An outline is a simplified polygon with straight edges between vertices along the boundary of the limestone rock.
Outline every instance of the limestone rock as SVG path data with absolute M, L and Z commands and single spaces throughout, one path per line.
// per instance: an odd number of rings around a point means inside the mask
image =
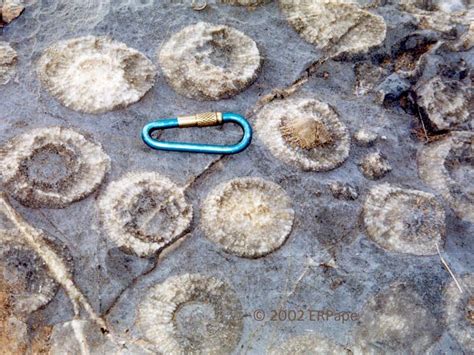
M 97 354 L 106 354 L 123 355 L 130 354 L 139 355 L 152 354 L 152 352 L 136 343 L 115 335 L 108 334 L 102 331 L 99 326 L 90 320 L 78 319 L 74 319 L 63 323 L 58 323 L 53 327 L 49 343 L 49 354 L 54 355 Z
M 351 351 L 343 347 L 324 337 L 314 334 L 303 335 L 295 336 L 272 348 L 269 353 L 271 355 L 283 355 L 306 354 L 317 354 L 334 355 L 351 354 Z
M 371 92 L 377 84 L 382 78 L 384 71 L 382 68 L 378 67 L 366 62 L 362 62 L 355 65 L 354 71 L 356 76 L 356 82 L 354 92 L 356 96 L 363 96 Z

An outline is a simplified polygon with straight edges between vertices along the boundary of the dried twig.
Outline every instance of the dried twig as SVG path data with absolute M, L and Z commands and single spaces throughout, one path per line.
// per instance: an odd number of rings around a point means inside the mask
M 429 142 L 429 138 L 427 132 L 423 119 L 422 119 L 420 111 L 418 107 L 417 106 L 417 110 L 419 118 L 419 119 L 421 123 L 425 137 L 427 143 Z
M 435 243 L 436 245 L 437 251 L 441 261 L 451 276 L 454 280 L 461 294 L 463 291 L 453 272 L 451 270 L 449 266 L 445 260 L 442 256 L 438 245 L 439 244 Z

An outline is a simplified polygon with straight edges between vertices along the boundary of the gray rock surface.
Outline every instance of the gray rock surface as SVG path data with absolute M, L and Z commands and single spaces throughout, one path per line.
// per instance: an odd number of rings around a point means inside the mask
M 445 242 L 439 249 L 455 276 L 474 273 L 474 224 L 456 214 L 440 192 L 422 181 L 418 175 L 417 152 L 425 146 L 446 138 L 442 132 L 431 131 L 420 112 L 414 91 L 417 83 L 439 77 L 471 86 L 474 51 L 455 45 L 468 30 L 464 18 L 468 3 L 460 1 L 452 13 L 445 1 L 433 9 L 399 7 L 399 1 L 357 1 L 365 10 L 383 17 L 387 28 L 386 40 L 366 53 L 341 54 L 333 58 L 305 40 L 289 25 L 276 0 L 251 8 L 211 1 L 203 11 L 192 10 L 191 1 L 151 0 L 100 0 L 42 1 L 28 0 L 23 14 L 0 30 L 0 41 L 8 43 L 17 52 L 16 71 L 8 83 L 0 86 L 0 145 L 33 128 L 60 126 L 72 128 L 101 145 L 111 160 L 111 168 L 102 185 L 91 195 L 62 209 L 26 208 L 9 195 L 10 203 L 30 227 L 24 227 L 23 234 L 51 262 L 51 249 L 41 242 L 40 230 L 67 248 L 74 273 L 54 273 L 59 290 L 47 305 L 21 319 L 8 309 L 8 289 L 0 290 L 0 348 L 66 351 L 60 345 L 67 333 L 73 352 L 149 353 L 157 350 L 137 325 L 137 310 L 148 290 L 173 276 L 197 273 L 222 280 L 233 289 L 243 311 L 243 327 L 234 354 L 260 354 L 298 336 L 313 335 L 348 349 L 373 347 L 366 342 L 377 341 L 380 351 L 406 353 L 411 345 L 396 338 L 411 331 L 393 332 L 387 340 L 377 331 L 373 338 L 363 337 L 387 315 L 397 314 L 396 310 L 376 307 L 391 285 L 408 285 L 403 299 L 418 304 L 425 320 L 439 319 L 418 329 L 424 340 L 417 342 L 416 350 L 459 354 L 473 350 L 465 348 L 474 325 L 466 322 L 467 335 L 459 336 L 454 306 L 446 317 L 446 303 L 456 299 L 452 285 L 449 298 L 443 291 L 453 280 L 437 255 L 417 256 L 384 250 L 368 238 L 360 215 L 370 190 L 383 182 L 434 194 L 446 212 Z M 286 98 L 313 98 L 331 106 L 352 137 L 359 129 L 368 129 L 379 137 L 370 148 L 351 143 L 349 157 L 338 167 L 326 172 L 304 171 L 277 158 L 257 136 L 247 150 L 234 156 L 197 155 L 152 151 L 140 139 L 140 130 L 148 122 L 157 118 L 211 111 L 230 111 L 242 113 L 254 124 L 259 110 L 270 102 Z M 45 49 L 59 41 L 89 35 L 107 35 L 146 55 L 159 68 L 154 87 L 138 102 L 126 108 L 97 115 L 75 112 L 61 105 L 42 86 L 36 74 L 36 64 Z M 234 27 L 255 41 L 264 60 L 256 82 L 234 97 L 217 101 L 197 101 L 178 95 L 166 82 L 157 62 L 157 53 L 170 36 L 187 26 L 201 21 Z M 143 258 L 120 250 L 101 225 L 97 202 L 109 184 L 128 173 L 140 171 L 159 172 L 184 189 L 185 200 L 193 206 L 193 218 L 188 233 L 155 257 Z M 295 216 L 292 232 L 281 248 L 261 258 L 249 259 L 227 253 L 206 238 L 200 226 L 201 203 L 218 184 L 244 176 L 260 177 L 279 184 L 290 197 Z M 239 128 L 228 125 L 221 127 L 168 130 L 160 135 L 165 140 L 229 143 L 240 138 Z M 376 150 L 384 153 L 393 170 L 377 181 L 366 179 L 357 166 L 366 155 Z M 473 156 L 467 147 L 453 178 L 463 189 L 464 204 L 472 210 Z M 329 185 L 336 180 L 358 188 L 358 199 L 335 199 Z M 354 69 L 363 64 L 376 76 L 360 87 L 362 71 Z M 0 213 L 0 231 L 11 229 L 8 213 Z M 473 292 L 471 284 L 460 284 L 466 293 Z M 386 94 L 382 103 L 377 92 L 380 88 Z M 13 324 L 8 334 L 1 333 L 8 324 Z M 8 274 L 0 274 L 9 283 Z M 403 323 L 413 325 L 414 319 Z

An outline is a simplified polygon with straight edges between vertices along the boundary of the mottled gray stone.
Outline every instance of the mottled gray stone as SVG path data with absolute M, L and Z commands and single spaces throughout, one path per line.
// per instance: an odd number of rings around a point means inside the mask
M 377 86 L 376 90 L 378 93 L 380 102 L 382 103 L 386 100 L 395 100 L 399 98 L 405 92 L 410 88 L 410 84 L 408 80 L 401 78 L 398 74 L 394 73 L 389 76 L 381 83 Z

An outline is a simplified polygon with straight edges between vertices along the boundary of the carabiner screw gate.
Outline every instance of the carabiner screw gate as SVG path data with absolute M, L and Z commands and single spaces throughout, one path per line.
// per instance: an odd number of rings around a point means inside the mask
M 207 113 L 202 113 L 194 115 L 177 117 L 179 128 L 191 127 L 198 127 L 215 126 L 223 124 L 223 117 L 222 113 L 218 112 L 205 112 Z
M 199 153 L 220 154 L 233 154 L 238 153 L 246 149 L 251 142 L 252 136 L 252 129 L 248 121 L 242 116 L 238 114 L 229 112 L 222 113 L 220 112 L 207 112 L 189 116 L 182 116 L 174 118 L 170 118 L 162 119 L 146 124 L 142 131 L 142 140 L 151 148 L 160 150 Z M 226 123 L 235 123 L 241 126 L 243 133 L 242 139 L 237 143 L 233 145 L 219 145 L 192 143 L 164 141 L 160 141 L 151 137 L 151 135 L 155 130 L 174 128 L 200 127 L 215 126 L 224 124 Z

